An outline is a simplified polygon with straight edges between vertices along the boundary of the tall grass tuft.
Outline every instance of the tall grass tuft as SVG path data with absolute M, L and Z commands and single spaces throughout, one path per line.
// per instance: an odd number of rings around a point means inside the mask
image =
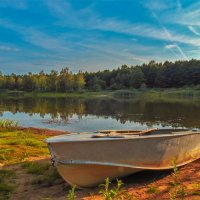
M 0 122 L 0 128 L 8 128 L 17 127 L 18 126 L 18 122 L 13 120 L 5 119 L 1 119 Z

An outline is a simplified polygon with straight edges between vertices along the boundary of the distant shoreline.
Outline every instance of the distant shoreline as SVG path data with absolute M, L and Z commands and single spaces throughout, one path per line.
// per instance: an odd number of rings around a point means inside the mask
M 58 92 L 31 92 L 12 90 L 0 90 L 0 97 L 11 97 L 15 98 L 30 97 L 35 97 L 56 98 L 77 98 L 128 98 L 132 99 L 133 98 L 139 98 L 153 100 L 160 99 L 164 100 L 165 99 L 190 99 L 196 100 L 200 99 L 200 88 L 196 87 L 184 87 L 182 88 L 160 88 L 138 89 L 133 89 L 113 90 L 91 91 L 87 91 L 85 90 L 77 92 L 62 92 L 64 93 Z

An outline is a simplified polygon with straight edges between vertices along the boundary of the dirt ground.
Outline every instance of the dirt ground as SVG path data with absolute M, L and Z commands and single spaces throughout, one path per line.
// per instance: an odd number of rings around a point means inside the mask
M 27 130 L 25 131 L 29 130 L 33 133 L 37 134 L 41 134 L 41 133 L 48 136 L 54 136 L 64 134 L 68 134 L 71 132 L 57 130 L 47 129 L 40 128 L 30 127 L 16 127 L 16 130 Z
M 14 171 L 16 175 L 15 182 L 17 186 L 15 191 L 9 200 L 66 200 L 68 191 L 71 187 L 60 178 L 57 179 L 54 183 L 50 185 L 37 182 L 42 175 L 29 174 L 20 164 L 12 166 L 4 166 L 3 169 L 8 169 Z M 173 182 L 174 176 L 172 171 L 143 171 L 125 178 L 123 179 L 124 187 L 133 199 L 141 199 L 139 200 L 150 199 L 154 200 L 157 199 L 170 199 L 170 191 L 174 191 L 174 187 L 171 183 Z M 184 189 L 184 199 L 196 200 L 200 200 L 200 159 L 179 169 L 178 176 L 181 185 Z M 105 199 L 98 194 L 99 187 L 95 188 L 79 190 L 76 191 L 77 199 L 82 199 L 86 200 L 93 199 Z M 50 159 L 42 159 L 33 162 L 37 162 L 50 163 Z M 115 182 L 112 182 L 111 188 L 115 186 Z M 181 199 L 180 197 L 175 199 Z
M 122 179 L 124 189 L 128 193 L 130 198 L 123 198 L 125 199 L 150 200 L 175 199 L 200 200 L 200 159 L 191 163 L 179 168 L 178 173 L 175 175 L 172 170 L 168 171 L 143 171 L 132 175 Z M 41 175 L 28 173 L 26 169 L 20 163 L 15 165 L 5 166 L 0 167 L 0 169 L 4 169 L 12 171 L 16 174 L 12 181 L 15 183 L 16 187 L 14 191 L 10 197 L 10 200 L 67 200 L 67 196 L 68 192 L 71 187 L 58 176 L 57 178 L 50 182 L 46 181 L 44 175 Z M 105 199 L 99 193 L 100 187 L 90 189 L 76 190 L 76 199 L 92 200 L 97 199 Z M 50 157 L 38 157 L 36 158 L 29 158 L 28 162 L 29 161 L 41 164 L 41 163 L 46 164 L 50 166 L 47 170 L 56 170 L 51 166 Z M 54 135 L 66 133 L 67 132 L 45 130 L 45 134 L 50 135 Z M 36 133 L 44 132 L 44 129 L 30 129 Z M 113 182 L 110 187 L 116 186 L 116 182 Z M 178 184 L 173 184 L 178 181 Z M 23 130 L 25 128 L 20 128 Z

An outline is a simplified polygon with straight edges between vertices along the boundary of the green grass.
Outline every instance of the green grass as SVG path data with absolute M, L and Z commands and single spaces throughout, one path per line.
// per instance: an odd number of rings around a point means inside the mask
M 114 92 L 113 95 L 115 98 L 135 98 L 139 96 L 140 95 L 140 91 L 135 89 L 131 89 L 133 90 L 119 90 Z
M 49 165 L 47 165 L 47 169 L 45 170 L 41 169 L 41 167 L 38 168 L 40 168 L 39 171 L 37 166 L 37 168 L 35 167 L 30 169 L 29 167 L 29 171 L 26 172 L 37 175 L 40 175 L 36 177 L 31 183 L 31 184 L 35 185 L 52 186 L 58 184 L 63 183 L 63 180 L 55 168 Z
M 161 100 L 162 101 L 177 101 L 188 100 L 186 101 L 193 100 L 199 100 L 200 98 L 200 86 L 190 86 L 192 87 L 174 88 L 157 88 L 137 89 L 133 89 L 111 90 L 104 90 L 95 92 L 86 90 L 78 92 L 62 92 L 64 93 L 58 92 L 25 92 L 24 91 L 23 96 L 18 95 L 14 96 L 14 95 L 9 96 L 9 91 L 7 90 L 0 93 L 1 95 L 5 93 L 6 94 L 2 96 L 6 96 L 12 98 L 33 97 L 44 97 L 51 98 L 68 97 L 89 98 L 100 98 L 104 97 L 117 98 L 134 98 L 147 99 L 151 101 Z
M 3 169 L 1 170 L 0 171 L 0 200 L 5 200 L 9 199 L 10 195 L 14 192 L 16 186 L 14 182 L 13 181 L 14 177 L 15 179 L 15 175 L 12 171 Z
M 38 97 L 55 98 L 61 98 L 66 97 L 71 98 L 69 97 L 87 98 L 95 98 L 108 97 L 112 97 L 113 91 L 106 90 L 104 91 L 88 91 L 86 90 L 77 92 L 23 92 L 23 95 L 13 95 L 18 92 L 17 91 L 3 90 L 1 91 L 0 92 L 0 97 L 8 99 L 16 99 L 28 97 Z M 9 94 L 13 93 L 12 94 L 12 95 Z M 20 90 L 19 92 L 21 92 Z
M 3 161 L 7 161 L 9 156 L 14 153 L 15 153 L 16 150 L 13 148 L 4 148 L 0 149 L 0 162 Z
M 18 126 L 18 122 L 13 120 L 5 119 L 0 119 L 0 128 L 6 128 L 17 127 Z
M 199 88 L 191 87 L 189 88 L 173 88 L 165 89 L 161 88 L 147 89 L 142 90 L 138 89 L 123 90 L 119 90 L 112 93 L 112 95 L 114 98 L 123 99 L 132 99 L 141 101 L 156 102 L 178 103 L 182 103 L 191 104 L 192 101 L 193 105 L 195 103 L 199 104 L 200 96 L 200 92 Z
M 153 194 L 158 192 L 158 189 L 156 187 L 152 186 L 148 187 L 148 189 L 146 191 L 147 194 Z
M 38 157 L 45 156 L 49 155 L 49 152 L 47 148 L 47 144 L 43 140 L 48 137 L 47 136 L 41 133 L 40 134 L 36 134 L 28 130 L 19 131 L 14 128 L 13 130 L 9 129 L 0 130 L 0 163 L 4 165 L 10 164 L 14 164 L 22 162 L 26 160 L 31 157 Z
M 46 170 L 50 169 L 49 168 L 49 164 L 45 163 L 30 162 L 26 162 L 22 164 L 23 165 L 21 166 L 27 170 L 27 173 L 36 174 L 44 174 Z
M 23 91 L 13 90 L 4 89 L 0 89 L 0 96 L 23 96 L 24 94 L 24 92 Z
M 81 92 L 69 92 L 63 93 L 57 92 L 59 93 L 55 92 L 25 92 L 24 96 L 27 97 L 47 97 L 52 98 L 67 97 L 71 97 L 88 98 L 92 98 L 90 97 L 96 98 L 108 96 L 112 96 L 113 91 L 100 91 L 96 92 L 88 91 L 83 91 Z
M 13 153 L 16 151 L 14 148 L 8 148 L 4 149 L 0 149 L 0 154 Z
M 146 90 L 143 94 L 148 96 L 148 97 L 165 98 L 180 98 L 184 99 L 185 98 L 192 99 L 196 99 L 200 98 L 200 90 L 197 90 L 193 88 L 172 88 L 168 89 L 154 89 Z
M 46 147 L 46 146 L 43 142 L 38 140 L 35 138 L 28 138 L 20 137 L 21 136 L 14 138 L 7 138 L 7 140 L 1 140 L 0 143 L 1 144 L 13 146 L 11 145 L 23 145 L 27 146 L 40 147 Z
M 59 180 L 59 182 L 63 182 L 63 178 L 62 180 L 61 177 L 58 172 L 57 169 L 53 168 L 51 168 L 49 172 L 47 172 L 44 180 L 48 185 L 49 186 L 53 185 L 53 184 Z

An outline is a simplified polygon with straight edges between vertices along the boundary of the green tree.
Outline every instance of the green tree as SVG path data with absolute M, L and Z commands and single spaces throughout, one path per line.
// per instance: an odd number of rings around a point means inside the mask
M 16 80 L 16 89 L 21 90 L 23 89 L 23 78 L 20 76 L 18 76 Z
M 29 71 L 28 75 L 25 75 L 23 79 L 23 86 L 24 90 L 29 91 L 33 91 L 38 90 L 38 80 L 36 76 L 37 75 L 35 75 L 30 72 Z
M 6 79 L 6 84 L 5 82 L 6 86 L 7 89 L 11 89 L 11 90 L 15 88 L 15 78 L 12 76 L 7 76 Z
M 2 90 L 5 86 L 5 77 L 0 70 L 0 87 Z
M 140 67 L 135 67 L 130 75 L 130 77 L 129 81 L 130 81 L 129 85 L 132 87 L 136 88 L 140 88 L 141 86 L 144 82 L 144 75 Z
M 51 72 L 48 76 L 47 74 L 47 81 L 48 91 L 57 91 L 58 89 L 58 81 L 59 83 L 58 78 L 58 72 L 54 70 L 51 70 Z
M 75 90 L 79 90 L 83 88 L 84 88 L 86 81 L 85 83 L 85 78 L 83 73 L 79 72 L 79 73 L 75 75 L 74 80 L 74 84 L 75 88 L 74 86 Z
M 36 75 L 37 79 L 37 88 L 35 89 L 38 89 L 40 91 L 47 91 L 47 86 L 48 88 L 47 83 L 47 77 L 42 70 L 37 77 Z

